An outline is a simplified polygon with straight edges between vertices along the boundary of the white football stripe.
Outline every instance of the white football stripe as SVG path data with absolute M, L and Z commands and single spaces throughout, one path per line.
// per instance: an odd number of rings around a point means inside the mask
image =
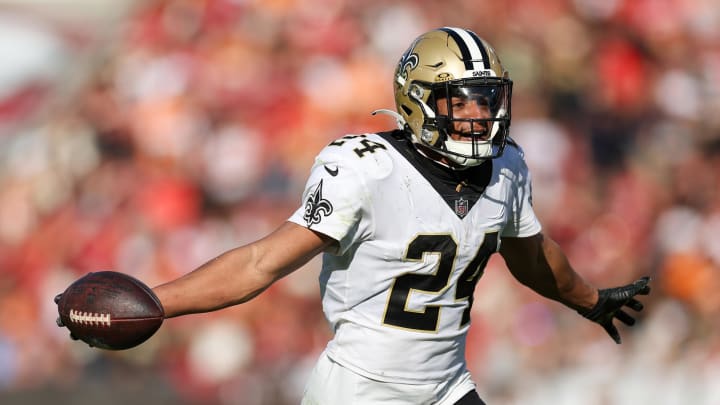
M 450 29 L 461 37 L 470 52 L 471 58 L 473 61 L 473 67 L 475 71 L 484 70 L 483 54 L 474 38 L 468 34 L 466 30 L 459 29 L 452 27 L 447 27 Z

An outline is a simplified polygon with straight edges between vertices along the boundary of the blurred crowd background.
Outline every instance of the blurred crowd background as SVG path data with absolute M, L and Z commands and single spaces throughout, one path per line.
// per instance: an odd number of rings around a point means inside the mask
M 609 287 L 651 274 L 654 289 L 635 329 L 621 327 L 624 343 L 616 346 L 601 328 L 556 303 L 542 299 L 514 281 L 496 256 L 476 289 L 468 357 L 481 396 L 490 404 L 720 404 L 720 137 L 720 5 L 714 0 L 534 0 L 476 1 L 284 0 L 4 1 L 0 3 L 0 402 L 4 404 L 88 404 L 92 403 L 296 405 L 307 374 L 331 335 L 320 310 L 316 259 L 248 304 L 214 313 L 167 320 L 155 337 L 136 349 L 106 353 L 69 340 L 67 331 L 56 327 L 53 296 L 86 272 L 108 269 L 129 273 L 152 285 L 176 278 L 225 250 L 259 238 L 284 221 L 301 204 L 300 195 L 313 158 L 324 145 L 341 135 L 394 128 L 393 119 L 369 115 L 376 108 L 394 108 L 391 81 L 396 62 L 415 35 L 448 24 L 471 28 L 494 45 L 515 82 L 511 134 L 525 150 L 534 178 L 535 207 L 547 232 L 563 246 L 577 270 L 598 286 Z

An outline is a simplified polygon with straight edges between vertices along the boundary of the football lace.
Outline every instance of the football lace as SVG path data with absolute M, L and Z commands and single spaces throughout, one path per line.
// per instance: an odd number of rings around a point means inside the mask
M 111 319 L 110 314 L 94 313 L 79 311 L 72 309 L 69 314 L 70 321 L 74 323 L 78 323 L 83 325 L 102 326 L 111 326 Z

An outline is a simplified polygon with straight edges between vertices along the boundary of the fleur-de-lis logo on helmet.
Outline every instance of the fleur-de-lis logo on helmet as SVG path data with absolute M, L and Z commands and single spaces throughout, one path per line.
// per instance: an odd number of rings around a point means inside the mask
M 414 51 L 416 41 L 410 47 L 401 57 L 398 66 L 398 71 L 397 75 L 407 80 L 408 76 L 408 72 L 414 70 L 418 65 L 419 61 L 419 57 Z
M 308 227 L 321 222 L 323 216 L 329 216 L 333 211 L 333 207 L 330 202 L 322 197 L 322 191 L 323 181 L 322 178 L 314 191 L 309 195 L 305 207 L 305 213 L 303 218 L 307 223 Z

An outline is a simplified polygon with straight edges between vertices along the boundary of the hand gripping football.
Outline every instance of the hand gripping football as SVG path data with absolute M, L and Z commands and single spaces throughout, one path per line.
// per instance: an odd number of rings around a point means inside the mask
M 160 302 L 151 289 L 140 281 L 126 274 L 110 271 L 91 272 L 73 283 L 61 294 L 56 299 L 59 315 L 59 324 L 68 328 L 72 337 L 82 340 L 90 346 L 110 350 L 122 350 L 134 347 L 147 340 L 160 328 L 164 319 L 164 311 Z

